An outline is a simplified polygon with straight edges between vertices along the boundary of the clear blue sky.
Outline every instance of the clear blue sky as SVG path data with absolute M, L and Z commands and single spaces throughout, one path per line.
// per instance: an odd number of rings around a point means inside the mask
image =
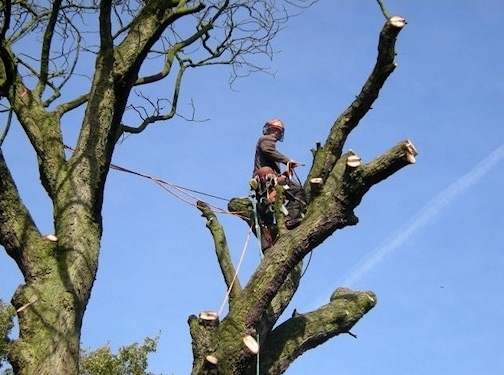
M 411 139 L 419 152 L 417 164 L 407 167 L 371 190 L 356 211 L 361 223 L 336 233 L 315 251 L 300 288 L 287 313 L 296 308 L 301 314 L 327 302 L 332 291 L 342 285 L 376 292 L 379 304 L 351 330 L 359 339 L 346 335 L 336 338 L 299 358 L 286 374 L 329 373 L 360 375 L 372 373 L 422 375 L 432 373 L 449 375 L 504 374 L 504 244 L 504 125 L 504 2 L 488 0 L 474 1 L 385 1 L 390 13 L 404 16 L 408 22 L 396 44 L 398 66 L 371 110 L 348 141 L 345 149 L 353 149 L 366 163 L 403 139 Z M 378 34 L 385 21 L 375 0 L 362 1 L 322 1 L 292 20 L 274 43 L 278 52 L 272 63 L 276 76 L 257 75 L 238 81 L 233 92 L 227 85 L 227 70 L 220 68 L 190 72 L 183 93 L 182 107 L 193 97 L 199 117 L 211 119 L 203 123 L 187 123 L 179 119 L 152 127 L 146 134 L 127 138 L 117 149 L 113 163 L 178 184 L 225 198 L 247 195 L 255 142 L 266 119 L 281 117 L 287 127 L 285 141 L 278 147 L 286 154 L 309 165 L 314 144 L 324 140 L 334 120 L 360 90 L 375 62 Z M 113 349 L 162 332 L 157 353 L 150 357 L 151 372 L 180 375 L 190 373 L 192 356 L 186 317 L 204 310 L 218 310 L 226 292 L 215 258 L 211 237 L 198 211 L 146 179 L 111 170 L 107 185 L 104 209 L 104 233 L 99 272 L 84 321 L 82 345 L 95 348 L 109 342 Z M 18 128 L 14 128 L 3 147 L 24 197 L 43 233 L 52 233 L 50 204 L 40 189 L 33 153 Z M 235 217 L 221 216 L 235 262 L 239 258 L 247 236 L 247 227 Z M 12 260 L 0 253 L 0 299 L 9 300 L 20 278 Z M 239 278 L 244 283 L 259 261 L 256 242 L 250 241 Z M 80 121 L 66 123 L 69 132 Z M 211 201 L 224 208 L 225 201 Z

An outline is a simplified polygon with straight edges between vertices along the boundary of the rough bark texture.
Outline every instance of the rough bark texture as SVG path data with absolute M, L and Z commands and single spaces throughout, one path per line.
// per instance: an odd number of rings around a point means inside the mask
M 232 286 L 231 292 L 233 297 L 227 315 L 209 330 L 194 319 L 190 319 L 190 329 L 193 342 L 194 360 L 193 375 L 217 374 L 227 375 L 256 374 L 258 364 L 260 374 L 277 375 L 283 373 L 298 356 L 341 333 L 347 333 L 377 302 L 376 296 L 371 292 L 354 291 L 341 288 L 336 290 L 330 298 L 329 303 L 313 311 L 301 314 L 297 313 L 277 326 L 278 320 L 296 291 L 300 278 L 299 269 L 303 258 L 337 230 L 359 222 L 353 211 L 370 188 L 415 161 L 411 141 L 402 141 L 380 156 L 368 163 L 348 163 L 349 156 L 358 159 L 353 151 L 342 153 L 347 137 L 371 107 L 387 78 L 395 68 L 394 57 L 395 39 L 405 23 L 403 18 L 395 17 L 393 22 L 389 19 L 381 31 L 376 65 L 359 95 L 335 122 L 324 145 L 320 145 L 313 151 L 314 159 L 305 188 L 311 195 L 306 214 L 300 226 L 290 231 L 283 229 L 279 222 L 279 236 L 276 242 L 265 254 L 264 258 L 243 289 Z M 215 240 L 216 253 L 228 288 L 233 270 L 227 255 L 227 251 L 222 230 L 216 231 L 217 219 L 206 204 L 200 202 L 199 207 Z M 229 210 L 240 216 L 250 227 L 254 227 L 254 207 L 249 198 L 234 198 L 229 205 Z M 258 355 L 249 350 L 242 339 L 248 335 L 254 337 L 260 346 Z M 313 191 L 309 180 L 316 177 L 323 181 Z
M 18 312 L 19 337 L 12 346 L 9 357 L 15 373 L 21 375 L 78 374 L 80 336 L 82 320 L 97 271 L 102 227 L 101 212 L 105 182 L 116 140 L 121 131 L 121 121 L 131 88 L 135 84 L 140 67 L 148 51 L 171 22 L 202 7 L 173 9 L 179 2 L 153 1 L 142 9 L 121 42 L 114 46 L 111 28 L 111 3 L 101 2 L 99 11 L 100 45 L 97 55 L 91 90 L 77 100 L 60 105 L 53 111 L 47 110 L 47 104 L 42 99 L 44 90 L 48 87 L 48 57 L 57 14 L 62 12 L 61 1 L 55 1 L 47 24 L 42 46 L 42 57 L 37 85 L 31 90 L 25 85 L 23 76 L 18 72 L 18 65 L 9 41 L 6 37 L 12 3 L 7 2 L 2 9 L 5 20 L 1 32 L 0 55 L 1 59 L 0 78 L 1 89 L 37 154 L 41 182 L 53 204 L 55 237 L 49 239 L 42 236 L 21 199 L 4 158 L 0 150 L 0 243 L 17 264 L 24 277 L 24 284 L 17 289 L 11 302 Z M 66 159 L 61 127 L 62 114 L 86 102 L 87 104 L 76 148 L 70 158 Z M 37 22 L 45 22 L 43 17 L 35 18 Z
M 41 182 L 53 204 L 54 237 L 43 237 L 21 199 L 7 164 L 0 148 L 0 243 L 22 272 L 24 283 L 15 292 L 11 302 L 17 310 L 20 332 L 8 355 L 16 375 L 70 375 L 78 373 L 81 324 L 97 271 L 102 229 L 101 211 L 105 184 L 115 144 L 123 132 L 140 133 L 151 123 L 171 118 L 175 114 L 181 79 L 186 68 L 214 64 L 245 64 L 241 55 L 270 52 L 269 41 L 281 27 L 269 18 L 274 7 L 268 2 L 224 1 L 206 9 L 204 1 L 195 4 L 178 0 L 151 0 L 127 14 L 133 17 L 114 35 L 112 16 L 121 17 L 112 1 L 101 1 L 93 14 L 99 14 L 99 38 L 90 90 L 73 100 L 56 106 L 55 100 L 60 97 L 59 70 L 52 71 L 51 52 L 55 50 L 53 40 L 58 22 L 80 19 L 80 7 L 65 7 L 61 0 L 38 4 L 28 11 L 23 2 L 4 1 L 0 8 L 3 18 L 0 31 L 0 94 L 5 97 L 36 153 Z M 259 343 L 260 373 L 265 374 L 281 374 L 302 353 L 341 333 L 348 333 L 351 327 L 377 303 L 373 293 L 339 289 L 333 293 L 328 304 L 310 312 L 295 315 L 278 325 L 278 321 L 299 286 L 303 258 L 337 230 L 358 223 L 354 210 L 371 187 L 413 161 L 410 141 L 401 142 L 371 162 L 354 167 L 346 163 L 352 152 L 342 154 L 346 139 L 372 105 L 385 81 L 394 69 L 394 41 L 405 22 L 401 17 L 388 19 L 381 32 L 376 65 L 360 94 L 335 122 L 325 143 L 316 149 L 308 181 L 315 176 L 323 181 L 315 192 L 307 181 L 305 187 L 310 196 L 310 203 L 302 224 L 292 232 L 279 228 L 279 239 L 267 252 L 263 260 L 244 287 L 236 280 L 223 229 L 209 207 L 201 201 L 199 207 L 213 236 L 217 256 L 224 280 L 229 289 L 228 315 L 212 320 L 191 316 L 189 322 L 194 358 L 193 375 L 213 374 L 234 375 L 253 373 L 259 357 L 245 345 L 244 337 L 253 338 Z M 170 113 L 160 114 L 162 106 L 154 106 L 151 114 L 143 117 L 139 126 L 128 126 L 121 123 L 132 87 L 161 80 L 171 72 L 174 61 L 180 64 L 174 85 Z M 188 36 L 175 31 L 166 39 L 165 64 L 160 72 L 147 77 L 138 77 L 141 66 L 152 47 L 177 19 L 196 14 L 198 24 Z M 38 80 L 32 89 L 28 88 L 12 44 L 34 29 L 43 30 L 38 69 L 28 71 Z M 67 158 L 61 127 L 62 116 L 81 105 L 86 105 L 76 146 L 71 155 Z M 234 199 L 229 206 L 230 210 L 240 214 L 249 225 L 254 222 L 254 212 L 248 199 Z M 209 54 L 198 59 L 189 59 L 180 52 L 197 42 L 201 43 L 194 49 Z M 10 19 L 27 19 L 28 26 L 20 26 L 10 35 Z M 209 36 L 215 25 L 222 32 L 220 41 Z M 72 76 L 75 65 L 64 62 L 65 73 Z M 263 38 L 258 38 L 252 25 L 265 32 Z M 232 19 L 237 14 L 250 16 L 242 20 Z M 65 32 L 79 29 L 64 25 Z M 264 13 L 265 4 L 272 7 Z

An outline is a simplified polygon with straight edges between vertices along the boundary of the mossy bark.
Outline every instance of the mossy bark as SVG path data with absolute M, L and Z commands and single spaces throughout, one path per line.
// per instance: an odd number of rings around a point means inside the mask
M 37 84 L 31 92 L 16 68 L 17 60 L 5 37 L 5 27 L 0 35 L 0 94 L 5 95 L 36 153 L 42 184 L 53 204 L 54 237 L 46 238 L 40 232 L 22 201 L 0 149 L 0 243 L 22 271 L 24 281 L 11 300 L 18 313 L 20 333 L 9 355 L 16 375 L 74 375 L 78 373 L 80 329 L 97 270 L 102 228 L 101 212 L 105 183 L 115 145 L 122 131 L 140 133 L 150 122 L 174 116 L 151 116 L 137 127 L 124 126 L 121 121 L 132 86 L 157 80 L 158 75 L 138 79 L 138 72 L 148 52 L 171 23 L 183 16 L 195 14 L 206 6 L 201 2 L 189 8 L 183 1 L 152 0 L 145 3 L 122 36 L 121 42 L 115 47 L 111 21 L 112 2 L 99 2 L 99 22 L 100 38 L 91 90 L 73 101 L 60 105 L 50 112 L 42 97 L 48 87 L 47 60 L 42 61 Z M 318 177 L 324 182 L 315 194 L 307 181 L 305 188 L 311 197 L 303 223 L 292 232 L 279 227 L 279 237 L 244 287 L 232 279 L 235 272 L 229 256 L 224 234 L 212 212 L 204 205 L 199 206 L 212 234 L 226 285 L 230 288 L 229 311 L 213 325 L 193 316 L 189 320 L 194 356 L 193 375 L 208 374 L 242 375 L 252 373 L 257 360 L 256 353 L 245 344 L 244 338 L 252 338 L 259 342 L 262 372 L 274 375 L 282 373 L 297 356 L 336 335 L 348 331 L 377 302 L 372 292 L 336 291 L 327 305 L 307 314 L 296 314 L 274 328 L 298 287 L 302 259 L 337 230 L 358 223 L 353 211 L 371 187 L 410 163 L 410 148 L 403 141 L 371 162 L 356 168 L 347 164 L 343 148 L 347 137 L 371 107 L 385 81 L 394 68 L 394 42 L 403 25 L 387 20 L 380 35 L 378 59 L 375 68 L 358 96 L 334 124 L 325 143 L 315 151 L 309 178 Z M 61 131 L 61 118 L 67 111 L 87 103 L 76 148 L 67 159 Z M 179 51 L 207 35 L 213 26 L 211 22 L 199 25 L 194 34 L 169 48 L 161 77 L 169 70 Z M 42 56 L 49 56 L 51 28 L 47 30 Z M 183 67 L 175 83 L 173 99 L 176 104 Z M 242 201 L 250 225 L 254 217 L 248 205 Z M 52 21 L 57 19 L 59 1 L 54 3 Z M 231 10 L 224 1 L 223 8 L 216 10 L 216 15 Z
M 12 346 L 9 357 L 16 375 L 76 375 L 79 371 L 80 335 L 83 318 L 97 272 L 102 228 L 101 213 L 105 183 L 116 141 L 124 128 L 121 122 L 131 89 L 137 83 L 138 73 L 148 52 L 167 27 L 180 17 L 200 11 L 205 5 L 199 4 L 189 7 L 179 1 L 154 0 L 145 4 L 125 31 L 118 45 L 114 45 L 111 20 L 113 3 L 99 2 L 99 43 L 90 91 L 72 101 L 59 105 L 51 111 L 43 100 L 45 90 L 54 90 L 53 99 L 60 94 L 49 81 L 48 69 L 53 31 L 61 10 L 61 2 L 53 2 L 50 20 L 38 19 L 41 27 L 47 27 L 42 46 L 42 56 L 35 86 L 30 91 L 17 68 L 18 61 L 6 36 L 11 8 L 5 8 L 2 13 L 6 18 L 0 34 L 0 95 L 5 96 L 36 153 L 41 182 L 53 204 L 54 232 L 47 238 L 41 234 L 21 199 L 0 148 L 0 243 L 15 262 L 23 275 L 24 282 L 15 292 L 11 302 L 17 310 L 19 325 L 19 337 Z M 63 114 L 83 104 L 87 104 L 78 139 L 70 157 L 67 157 L 61 129 L 61 119 Z M 178 50 L 194 42 L 207 28 L 196 31 L 194 37 L 173 47 L 171 59 Z
M 192 375 L 220 374 L 225 375 L 252 375 L 258 371 L 262 374 L 277 375 L 283 373 L 297 357 L 341 333 L 350 333 L 350 329 L 376 304 L 376 296 L 370 291 L 363 292 L 340 288 L 333 293 L 328 303 L 313 311 L 301 314 L 297 312 L 276 327 L 278 320 L 295 293 L 300 281 L 300 264 L 306 256 L 336 231 L 359 222 L 354 211 L 370 188 L 413 162 L 411 143 L 407 140 L 400 142 L 378 157 L 367 163 L 351 163 L 349 158 L 357 159 L 354 151 L 342 152 L 348 136 L 371 107 L 386 79 L 394 69 L 394 41 L 405 22 L 394 23 L 389 19 L 384 26 L 380 35 L 378 59 L 375 67 L 359 95 L 335 122 L 324 145 L 320 144 L 314 151 L 313 164 L 304 187 L 310 196 L 306 214 L 301 224 L 295 230 L 288 230 L 283 227 L 281 219 L 277 221 L 279 235 L 273 246 L 266 251 L 263 259 L 244 287 L 234 291 L 233 300 L 225 317 L 221 317 L 219 325 L 210 331 L 192 321 L 190 327 L 195 359 Z M 199 206 L 213 235 L 219 261 L 226 263 L 225 280 L 229 288 L 229 275 L 234 270 L 228 259 L 222 256 L 229 251 L 222 241 L 222 231 L 214 231 L 219 222 L 208 206 L 201 202 Z M 235 198 L 230 201 L 228 208 L 253 228 L 255 220 L 254 204 L 247 198 Z M 255 353 L 245 344 L 244 337 L 253 337 L 259 345 L 259 352 Z M 310 179 L 317 177 L 320 182 L 316 190 L 311 190 Z M 275 204 L 277 218 L 280 214 L 279 204 Z M 276 203 L 280 202 L 281 191 Z

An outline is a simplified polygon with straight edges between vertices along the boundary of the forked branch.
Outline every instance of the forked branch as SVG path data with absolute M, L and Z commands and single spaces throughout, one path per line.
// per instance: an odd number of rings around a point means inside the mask
M 307 351 L 320 345 L 337 335 L 344 333 L 349 333 L 351 328 L 370 310 L 376 305 L 376 296 L 371 292 L 358 292 L 343 288 L 339 288 L 332 294 L 330 302 L 311 312 L 302 314 L 294 312 L 292 316 L 272 331 L 261 347 L 260 373 L 266 375 L 282 374 L 293 361 Z
M 402 17 L 395 16 L 388 19 L 381 31 L 379 40 L 377 60 L 373 70 L 364 85 L 360 93 L 345 111 L 336 120 L 324 145 L 315 151 L 315 157 L 313 166 L 309 173 L 308 181 L 313 178 L 321 178 L 325 180 L 341 155 L 346 140 L 351 132 L 371 108 L 385 82 L 396 67 L 394 60 L 396 55 L 395 48 L 396 38 L 406 22 Z M 309 192 L 310 187 L 306 186 Z

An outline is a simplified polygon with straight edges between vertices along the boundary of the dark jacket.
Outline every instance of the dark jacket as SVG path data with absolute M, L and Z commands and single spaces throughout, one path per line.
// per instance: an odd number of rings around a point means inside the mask
M 266 135 L 259 138 L 256 147 L 254 162 L 253 177 L 258 169 L 262 167 L 269 167 L 273 169 L 276 173 L 281 174 L 280 163 L 286 164 L 291 159 L 276 150 L 276 139 L 274 135 Z

